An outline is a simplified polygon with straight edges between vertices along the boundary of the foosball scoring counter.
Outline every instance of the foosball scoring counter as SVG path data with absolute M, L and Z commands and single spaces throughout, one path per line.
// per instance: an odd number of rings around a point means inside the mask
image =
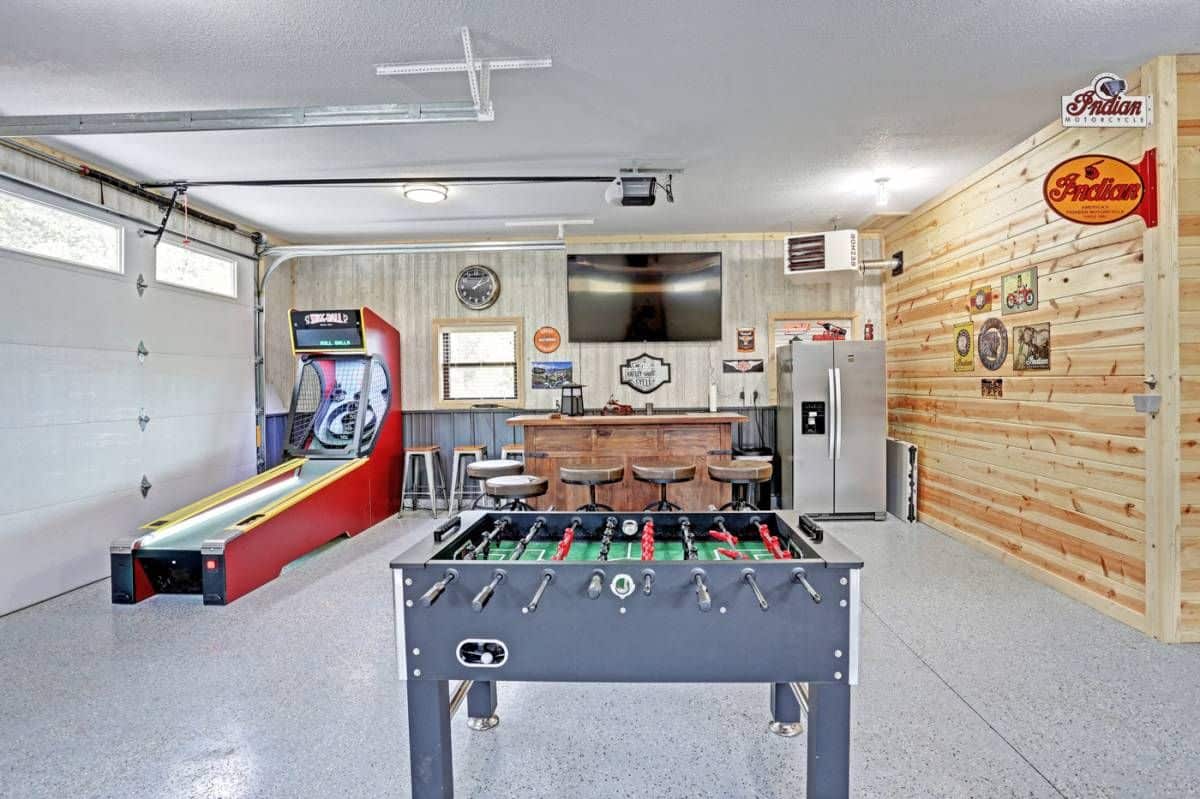
M 676 513 L 464 512 L 392 561 L 399 677 L 406 682 L 413 799 L 452 798 L 451 717 L 465 699 L 470 728 L 481 731 L 497 726 L 497 681 L 768 683 L 771 733 L 797 735 L 807 714 L 807 798 L 849 797 L 850 689 L 858 678 L 861 560 L 802 514 L 794 527 L 774 512 Z

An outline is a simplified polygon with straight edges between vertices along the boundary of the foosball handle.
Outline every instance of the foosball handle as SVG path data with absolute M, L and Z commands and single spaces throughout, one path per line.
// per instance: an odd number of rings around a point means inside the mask
M 456 579 L 459 573 L 454 569 L 447 569 L 442 578 L 438 581 L 426 592 L 419 599 L 420 604 L 426 607 L 432 606 L 445 590 L 449 583 Z
M 820 603 L 822 600 L 821 594 L 815 589 L 807 579 L 804 568 L 795 568 L 792 573 L 792 577 L 793 581 L 802 584 L 814 603 Z
M 531 599 L 524 609 L 524 612 L 529 613 L 535 612 L 548 586 L 554 577 L 554 571 L 550 569 L 545 569 L 539 585 Z
M 705 573 L 703 569 L 697 568 L 692 570 L 692 580 L 695 585 L 698 606 L 700 611 L 707 612 L 711 610 L 711 598 L 705 580 Z
M 497 569 L 494 573 L 493 579 L 472 599 L 472 608 L 477 612 L 481 612 L 490 600 L 497 586 L 505 577 L 506 573 L 502 569 Z
M 655 575 L 654 571 L 651 569 L 644 569 L 642 572 L 642 591 L 645 596 L 651 596 Z
M 743 578 L 751 588 L 762 611 L 767 611 L 769 607 L 768 603 L 757 582 L 754 569 L 750 568 L 746 568 L 742 570 Z
M 593 573 L 588 585 L 587 594 L 590 599 L 597 599 L 603 591 L 604 573 L 602 570 L 596 569 Z

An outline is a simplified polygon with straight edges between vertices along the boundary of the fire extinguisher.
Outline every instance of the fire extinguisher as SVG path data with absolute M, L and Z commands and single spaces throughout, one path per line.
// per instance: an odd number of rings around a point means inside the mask
M 874 339 L 874 327 L 873 322 L 867 321 L 864 326 L 864 340 L 870 341 Z

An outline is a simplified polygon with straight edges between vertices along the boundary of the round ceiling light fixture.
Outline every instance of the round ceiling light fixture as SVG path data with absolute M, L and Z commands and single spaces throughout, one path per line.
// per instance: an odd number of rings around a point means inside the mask
M 419 203 L 430 204 L 441 202 L 447 199 L 448 191 L 447 186 L 436 183 L 413 183 L 402 186 L 402 194 L 408 199 Z

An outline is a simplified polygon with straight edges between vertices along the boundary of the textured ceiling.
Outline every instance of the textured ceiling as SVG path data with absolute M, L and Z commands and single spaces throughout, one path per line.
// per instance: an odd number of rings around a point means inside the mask
M 465 75 L 375 77 L 374 62 L 460 59 L 459 25 L 471 26 L 477 56 L 552 56 L 553 69 L 494 74 L 495 123 L 83 137 L 50 139 L 52 145 L 140 178 L 314 177 L 407 174 L 609 173 L 635 159 L 684 165 L 673 205 L 618 209 L 603 205 L 601 185 L 453 188 L 450 200 L 437 206 L 413 205 L 392 189 L 215 189 L 194 191 L 194 200 L 253 222 L 292 241 L 387 239 L 505 233 L 504 220 L 548 216 L 595 217 L 592 234 L 824 229 L 835 215 L 847 226 L 873 214 L 874 176 L 892 176 L 894 212 L 914 207 L 1055 117 L 1060 94 L 1084 84 L 1099 70 L 1124 72 L 1157 54 L 1200 50 L 1200 1 L 1042 0 L 1035 2 L 717 2 L 446 2 L 379 2 L 144 0 L 5 0 L 0 6 L 0 114 L 26 114 L 426 101 L 469 98 Z

